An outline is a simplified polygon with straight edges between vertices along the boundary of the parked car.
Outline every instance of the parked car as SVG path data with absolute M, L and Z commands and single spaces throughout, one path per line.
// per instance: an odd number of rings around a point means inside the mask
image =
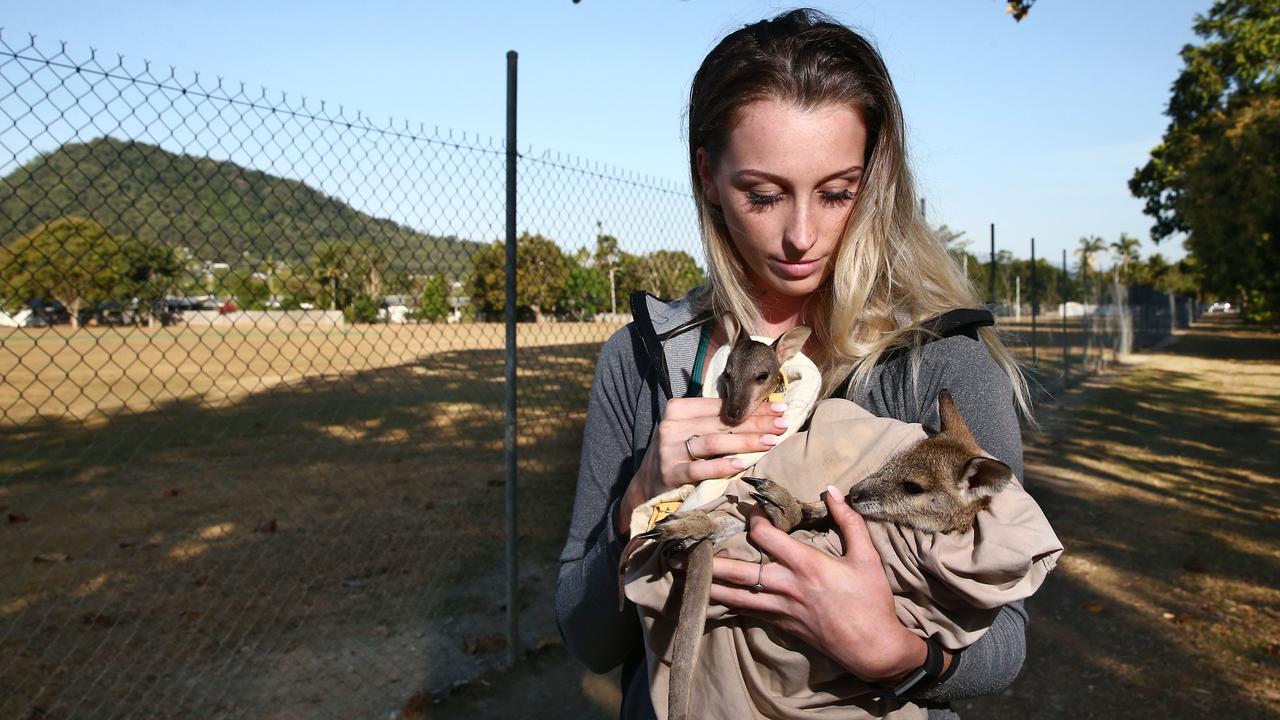
M 1225 313 L 1231 312 L 1233 307 L 1231 303 L 1226 301 L 1218 301 L 1210 305 L 1208 312 L 1212 314 Z

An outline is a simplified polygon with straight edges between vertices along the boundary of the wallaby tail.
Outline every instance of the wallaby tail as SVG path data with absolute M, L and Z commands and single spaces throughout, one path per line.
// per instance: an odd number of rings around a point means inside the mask
M 673 660 L 669 679 L 668 720 L 688 720 L 691 689 L 706 618 L 712 575 L 713 546 L 710 541 L 697 543 L 689 553 L 677 627 L 672 643 Z

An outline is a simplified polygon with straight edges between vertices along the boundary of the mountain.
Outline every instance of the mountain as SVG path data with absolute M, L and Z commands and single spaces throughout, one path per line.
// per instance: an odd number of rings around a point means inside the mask
M 0 179 L 0 243 L 6 243 L 39 224 L 65 215 L 92 218 L 114 234 L 157 240 L 174 247 L 187 247 L 201 260 L 236 264 L 244 258 L 296 261 L 311 257 L 319 246 L 340 240 L 382 250 L 389 259 L 389 270 L 422 273 L 445 271 L 459 276 L 470 268 L 469 257 L 483 246 L 473 241 L 427 235 L 386 219 L 373 217 L 298 181 L 274 176 L 229 162 L 196 156 L 174 154 L 150 144 L 104 137 L 84 143 L 69 143 L 34 159 Z

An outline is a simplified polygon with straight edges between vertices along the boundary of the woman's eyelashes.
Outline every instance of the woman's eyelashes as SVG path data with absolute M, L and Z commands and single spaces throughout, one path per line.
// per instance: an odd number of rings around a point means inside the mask
M 766 194 L 748 190 L 745 195 L 748 203 L 757 208 L 766 209 L 781 201 L 783 197 L 783 193 Z M 837 206 L 847 203 L 853 199 L 855 193 L 850 187 L 835 191 L 821 191 L 819 194 L 824 205 Z

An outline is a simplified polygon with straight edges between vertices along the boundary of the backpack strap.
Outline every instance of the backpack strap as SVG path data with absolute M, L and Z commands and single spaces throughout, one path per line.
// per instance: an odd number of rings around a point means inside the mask
M 938 339 L 962 335 L 978 341 L 978 328 L 996 325 L 994 315 L 986 308 L 958 308 L 922 321 L 919 326 L 923 333 L 923 345 Z M 910 352 L 910 345 L 900 345 L 888 349 L 877 359 L 876 366 L 899 358 Z M 853 377 L 851 373 L 833 392 L 831 397 L 847 398 Z

